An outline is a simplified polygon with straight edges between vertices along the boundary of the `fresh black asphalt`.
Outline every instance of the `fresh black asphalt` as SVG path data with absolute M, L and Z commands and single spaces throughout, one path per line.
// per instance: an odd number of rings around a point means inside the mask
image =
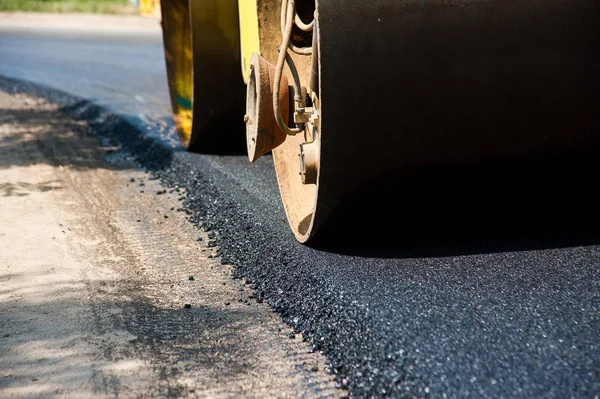
M 63 103 L 65 113 L 92 121 L 99 136 L 121 141 L 138 156 L 139 161 L 166 184 L 189 189 L 183 208 L 193 222 L 214 233 L 224 261 L 235 265 L 235 276 L 251 281 L 259 301 L 265 300 L 312 343 L 314 350 L 323 351 L 341 385 L 348 385 L 352 397 L 521 397 L 594 398 L 600 395 L 600 221 L 597 156 L 592 153 L 549 159 L 512 160 L 420 170 L 388 177 L 374 186 L 371 192 L 356 198 L 360 211 L 341 216 L 330 241 L 311 248 L 297 243 L 289 230 L 279 198 L 271 159 L 267 157 L 250 165 L 244 155 L 202 155 L 187 153 L 173 145 L 172 122 L 152 106 L 136 100 L 135 73 L 130 74 L 131 91 L 123 78 L 113 84 L 119 88 L 113 103 L 108 93 L 99 106 L 93 105 L 96 95 L 73 91 L 58 79 L 44 80 L 44 76 L 61 76 L 61 52 L 70 52 L 63 40 L 47 34 L 36 37 L 36 44 L 51 50 L 58 40 L 51 62 L 41 57 L 34 67 L 44 72 L 32 79 L 53 89 L 0 78 L 1 90 L 33 93 Z M 32 37 L 0 33 L 0 70 L 0 75 L 23 79 L 19 63 L 34 58 L 21 43 Z M 147 64 L 139 70 L 140 79 L 156 78 L 164 70 L 160 44 L 155 38 L 145 46 Z M 78 71 L 94 88 L 94 81 L 109 87 L 116 72 L 105 66 L 86 76 L 86 67 Z M 143 86 L 143 97 L 153 96 L 168 108 L 164 80 L 154 87 Z M 3 50 L 8 42 L 20 48 L 19 58 Z M 101 42 L 104 57 L 110 60 L 113 43 Z M 144 109 L 158 120 L 149 131 Z M 114 43 L 121 58 L 128 41 Z

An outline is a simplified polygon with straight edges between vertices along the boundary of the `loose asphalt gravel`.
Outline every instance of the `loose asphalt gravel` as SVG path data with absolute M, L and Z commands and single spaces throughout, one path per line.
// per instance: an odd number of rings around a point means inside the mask
M 265 300 L 316 349 L 324 352 L 341 385 L 347 385 L 352 397 L 550 397 L 597 398 L 600 393 L 600 247 L 598 195 L 595 191 L 598 167 L 595 155 L 473 165 L 418 171 L 406 176 L 389 176 L 387 185 L 374 187 L 377 192 L 358 198 L 363 208 L 342 220 L 331 241 L 314 248 L 297 243 L 289 230 L 279 198 L 271 159 L 267 157 L 250 166 L 244 155 L 202 155 L 187 153 L 173 143 L 172 122 L 147 128 L 147 120 L 119 104 L 127 100 L 106 96 L 101 108 L 84 91 L 74 96 L 54 89 L 68 89 L 37 74 L 35 81 L 51 88 L 0 78 L 0 87 L 6 91 L 31 92 L 65 104 L 64 111 L 97 124 L 106 140 L 118 140 L 138 156 L 138 161 L 169 186 L 176 184 L 189 190 L 184 207 L 193 222 L 214 233 L 224 262 L 234 264 L 235 276 L 252 280 L 258 301 Z M 16 59 L 0 45 L 0 75 L 19 78 L 18 63 L 35 56 L 35 51 Z M 127 57 L 127 39 L 113 45 L 114 37 L 102 44 L 105 57 Z M 155 41 L 146 47 L 156 75 L 163 68 L 160 45 Z M 108 86 L 115 72 L 107 67 L 88 76 L 84 67 L 77 73 Z M 39 61 L 35 67 L 59 75 L 61 53 L 54 53 L 52 62 Z M 47 33 L 35 39 L 48 50 L 63 39 Z M 18 46 L 21 37 L 13 33 L 9 38 L 0 32 L 0 42 Z M 118 82 L 120 91 L 128 92 L 127 82 Z M 69 46 L 56 46 L 57 51 L 69 52 Z M 135 88 L 128 100 L 135 104 Z M 164 80 L 154 90 L 164 90 Z M 162 92 L 155 97 L 168 101 Z M 145 105 L 137 101 L 136 111 Z

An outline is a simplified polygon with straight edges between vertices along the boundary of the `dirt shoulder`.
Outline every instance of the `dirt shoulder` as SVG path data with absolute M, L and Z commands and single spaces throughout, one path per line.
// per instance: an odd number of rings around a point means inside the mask
M 75 121 L 61 113 L 58 105 L 25 95 L 10 95 L 0 90 L 0 292 L 0 397 L 176 397 L 255 398 L 338 397 L 346 393 L 336 389 L 325 369 L 324 357 L 314 352 L 263 303 L 257 303 L 248 284 L 230 278 L 231 266 L 222 265 L 210 236 L 195 229 L 178 209 L 184 190 L 174 188 L 167 190 L 123 156 L 98 142 L 85 122 Z

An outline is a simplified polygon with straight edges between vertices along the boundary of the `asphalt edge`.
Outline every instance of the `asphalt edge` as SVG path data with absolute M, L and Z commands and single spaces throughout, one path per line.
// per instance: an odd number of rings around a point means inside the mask
M 370 328 L 370 309 L 354 305 L 342 315 L 332 314 L 331 308 L 347 308 L 342 298 L 334 295 L 336 283 L 327 265 L 319 264 L 316 273 L 302 255 L 307 248 L 296 241 L 284 218 L 270 230 L 262 227 L 264 221 L 255 217 L 255 212 L 244 209 L 224 188 L 231 179 L 204 159 L 180 148 L 175 149 L 146 134 L 143 121 L 139 120 L 139 127 L 117 114 L 78 96 L 32 82 L 0 76 L 0 88 L 10 93 L 20 93 L 42 98 L 61 105 L 60 111 L 77 120 L 87 120 L 92 134 L 134 156 L 133 160 L 167 187 L 185 187 L 188 193 L 182 205 L 190 222 L 204 231 L 213 233 L 210 245 L 220 249 L 217 253 L 221 258 L 221 263 L 233 265 L 232 278 L 245 280 L 254 291 L 257 302 L 266 301 L 276 313 L 311 345 L 311 352 L 318 351 L 325 356 L 328 367 L 326 372 L 332 375 L 339 388 L 348 392 L 350 397 L 361 398 L 386 397 L 400 386 L 404 398 L 424 396 L 423 383 L 412 380 L 407 371 L 407 358 L 396 354 L 393 348 L 379 346 Z M 388 360 L 396 364 L 400 371 L 391 373 L 378 369 L 375 359 L 387 354 L 394 353 Z M 191 162 L 200 163 L 210 174 L 190 174 Z M 261 235 L 252 237 L 255 243 L 269 243 L 265 245 L 248 245 L 248 230 Z M 232 215 L 237 217 L 235 224 L 222 215 Z M 348 347 L 360 348 L 349 356 Z M 248 247 L 254 247 L 252 252 L 247 251 Z M 365 352 L 373 355 L 364 356 Z

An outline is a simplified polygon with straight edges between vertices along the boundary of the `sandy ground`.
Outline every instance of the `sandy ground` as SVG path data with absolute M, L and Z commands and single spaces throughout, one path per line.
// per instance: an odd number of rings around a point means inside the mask
M 22 95 L 13 96 L 0 92 L 0 398 L 189 397 L 234 398 L 247 397 L 340 397 L 346 391 L 336 390 L 321 355 L 313 352 L 263 303 L 257 303 L 247 283 L 229 278 L 231 266 L 222 265 L 209 236 L 195 229 L 178 209 L 183 190 L 173 188 L 166 191 L 154 180 L 92 136 L 85 122 L 73 121 L 58 112 L 58 105 Z

